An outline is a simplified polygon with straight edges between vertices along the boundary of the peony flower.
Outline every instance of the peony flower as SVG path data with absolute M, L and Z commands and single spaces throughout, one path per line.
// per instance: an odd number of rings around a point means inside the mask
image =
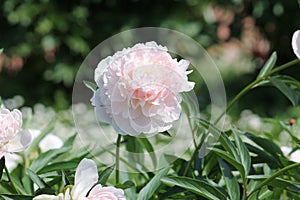
M 292 39 L 292 47 L 294 52 L 299 59 L 300 59 L 300 30 L 296 30 L 298 31 L 294 32 Z
M 15 109 L 13 111 L 9 111 L 9 110 L 4 108 L 0 108 L 0 158 L 2 158 L 6 153 L 11 152 L 18 152 L 23 151 L 30 145 L 31 141 L 31 135 L 29 131 L 26 131 L 21 129 L 23 121 L 22 120 L 22 114 L 19 110 Z
M 172 127 L 172 123 L 179 119 L 181 113 L 180 98 L 179 93 L 192 90 L 194 86 L 194 82 L 189 82 L 187 76 L 190 72 L 186 71 L 189 65 L 189 61 L 173 59 L 167 51 L 167 48 L 159 45 L 154 42 L 148 42 L 144 44 L 137 44 L 131 48 L 124 49 L 100 61 L 95 71 L 95 81 L 98 87 L 91 100 L 93 106 L 95 106 L 95 112 L 100 122 L 110 123 L 118 133 L 125 135 L 138 135 L 142 133 L 150 134 L 151 133 L 162 132 Z
M 99 184 L 100 185 L 95 186 L 91 191 L 88 197 L 86 198 L 89 200 L 125 200 L 124 194 L 123 190 L 119 189 L 116 188 L 111 186 L 107 187 L 103 187 Z
M 75 177 L 75 183 L 72 189 L 68 188 L 64 194 L 59 194 L 58 196 L 50 195 L 40 195 L 32 199 L 35 200 L 126 200 L 124 195 L 124 191 L 111 186 L 107 187 L 102 187 L 102 185 L 98 184 L 91 190 L 92 187 L 97 183 L 98 179 L 98 174 L 97 167 L 94 161 L 87 159 L 83 159 L 79 164 L 76 170 Z M 89 196 L 87 195 L 90 190 Z

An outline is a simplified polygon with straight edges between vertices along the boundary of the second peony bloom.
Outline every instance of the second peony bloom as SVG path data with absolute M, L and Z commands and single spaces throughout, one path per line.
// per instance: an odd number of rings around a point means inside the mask
M 148 134 L 162 132 L 171 128 L 173 122 L 179 119 L 181 112 L 181 108 L 180 104 L 181 100 L 179 93 L 191 91 L 194 86 L 194 82 L 189 82 L 187 75 L 192 71 L 186 71 L 189 65 L 189 61 L 183 59 L 179 61 L 173 59 L 166 48 L 154 42 L 148 42 L 144 44 L 139 43 L 130 48 L 124 49 L 100 61 L 95 71 L 95 81 L 98 87 L 91 100 L 98 118 L 100 122 L 110 123 L 119 134 L 136 136 L 142 133 Z

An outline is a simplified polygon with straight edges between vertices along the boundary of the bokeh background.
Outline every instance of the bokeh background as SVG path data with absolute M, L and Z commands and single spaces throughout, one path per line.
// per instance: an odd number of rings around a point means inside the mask
M 296 58 L 291 49 L 291 37 L 294 31 L 300 28 L 300 10 L 297 0 L 282 1 L 278 0 L 212 0 L 162 0 L 78 0 L 72 1 L 50 0 L 1 0 L 0 5 L 0 48 L 4 48 L 4 52 L 0 56 L 0 96 L 5 99 L 15 98 L 16 102 L 26 106 L 33 106 L 39 103 L 53 107 L 56 111 L 70 108 L 72 98 L 72 88 L 77 70 L 88 53 L 101 42 L 111 36 L 125 30 L 140 27 L 164 27 L 179 31 L 195 39 L 207 50 L 218 66 L 223 77 L 229 100 L 248 83 L 253 80 L 268 57 L 273 51 L 277 51 L 278 57 L 277 65 L 281 64 Z M 297 112 L 287 112 L 286 107 L 289 103 L 281 93 L 272 87 L 267 88 L 260 88 L 246 95 L 232 111 L 231 115 L 239 117 L 242 110 L 249 109 L 265 117 L 277 115 L 288 117 L 297 117 Z M 204 107 L 209 103 L 208 94 L 199 90 L 197 94 Z M 300 79 L 299 69 L 295 67 L 284 71 Z

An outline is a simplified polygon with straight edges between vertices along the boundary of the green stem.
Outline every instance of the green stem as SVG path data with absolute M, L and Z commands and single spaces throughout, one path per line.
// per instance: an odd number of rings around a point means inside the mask
M 249 193 L 248 197 L 249 197 L 257 191 L 261 189 L 264 185 L 265 186 L 273 180 L 282 174 L 294 168 L 300 167 L 300 163 L 295 163 L 293 164 L 281 169 L 275 173 L 270 177 L 266 179 L 260 184 L 250 193 Z
M 115 173 L 116 177 L 116 184 L 119 184 L 120 182 L 120 146 L 122 135 L 120 134 L 118 134 L 116 145 L 116 175 Z
M 13 182 L 8 169 L 6 165 L 5 164 L 4 168 L 9 181 L 11 184 L 11 185 L 13 188 L 17 193 L 17 194 L 21 194 L 20 193 L 16 188 L 14 182 Z
M 189 168 L 190 169 L 193 162 L 196 157 L 198 152 L 202 146 L 202 145 L 204 142 L 206 137 L 206 133 L 204 133 L 203 137 L 202 137 L 200 142 L 196 147 L 196 148 L 193 153 L 193 154 L 186 167 L 183 173 L 183 176 L 186 176 L 188 172 Z
M 300 62 L 300 59 L 296 59 L 289 62 L 274 69 L 267 73 L 263 76 L 255 80 L 248 85 L 237 94 L 234 99 L 231 100 L 228 104 L 224 112 L 222 112 L 220 116 L 216 119 L 215 124 L 217 124 L 226 113 L 227 112 L 228 112 L 237 101 L 250 90 L 256 86 L 262 81 L 269 77 L 271 75 L 278 72 L 283 70 L 287 68 Z

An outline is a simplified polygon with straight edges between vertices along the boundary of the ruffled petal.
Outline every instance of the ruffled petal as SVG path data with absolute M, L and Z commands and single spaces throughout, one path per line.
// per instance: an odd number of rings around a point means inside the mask
M 292 47 L 294 52 L 299 59 L 300 59 L 300 30 L 296 30 L 298 31 L 294 32 L 292 39 Z
M 73 200 L 79 200 L 84 199 L 88 192 L 92 187 L 93 185 L 97 183 L 98 179 L 98 172 L 96 164 L 93 160 L 87 159 L 84 158 L 79 164 L 76 170 L 75 177 L 75 183 L 73 188 L 71 194 Z
M 23 151 L 30 145 L 32 141 L 32 137 L 30 132 L 25 130 L 21 130 L 23 131 L 19 131 L 12 140 L 11 139 L 7 145 L 7 151 L 10 152 L 18 152 Z

